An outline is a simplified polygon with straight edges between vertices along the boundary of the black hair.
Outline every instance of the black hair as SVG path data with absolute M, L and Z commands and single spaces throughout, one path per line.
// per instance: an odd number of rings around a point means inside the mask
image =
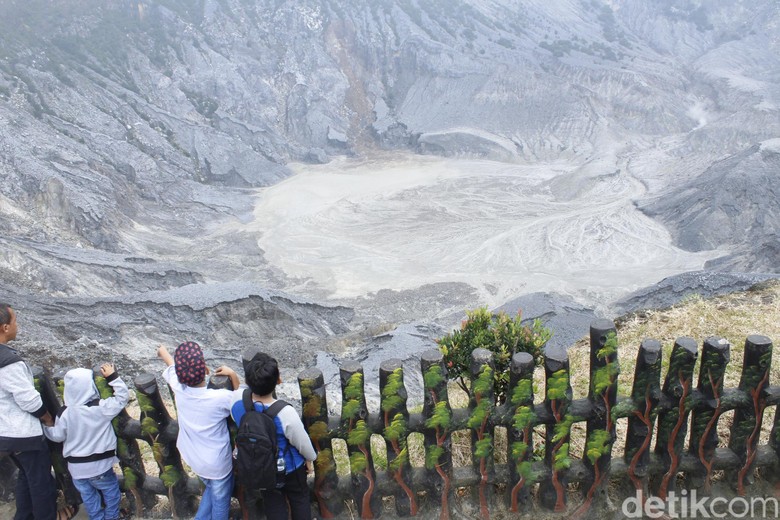
M 277 361 L 272 357 L 267 354 L 261 352 L 254 355 L 252 359 L 245 365 L 245 379 L 247 384 L 255 395 L 262 396 L 268 395 L 273 393 L 279 379 L 279 370 Z
M 5 325 L 11 323 L 11 311 L 10 313 L 11 306 L 6 303 L 0 303 L 0 325 Z

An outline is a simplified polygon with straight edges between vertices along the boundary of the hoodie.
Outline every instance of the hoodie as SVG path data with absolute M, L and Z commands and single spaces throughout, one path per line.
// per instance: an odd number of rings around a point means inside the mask
M 68 462 L 68 469 L 74 479 L 91 478 L 102 474 L 109 470 L 117 460 L 115 453 L 117 441 L 111 421 L 123 410 L 128 401 L 128 388 L 115 372 L 105 379 L 113 389 L 114 396 L 101 400 L 93 378 L 93 371 L 83 368 L 77 368 L 67 372 L 64 378 L 64 407 L 57 418 L 53 427 L 44 427 L 45 436 L 56 442 L 63 442 L 63 456 Z

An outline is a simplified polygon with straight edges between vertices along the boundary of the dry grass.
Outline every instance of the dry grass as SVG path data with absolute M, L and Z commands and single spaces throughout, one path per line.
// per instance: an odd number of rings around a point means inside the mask
M 630 396 L 639 346 L 644 339 L 650 338 L 658 340 L 663 345 L 662 374 L 664 378 L 675 339 L 681 337 L 693 337 L 701 346 L 707 337 L 718 336 L 725 338 L 731 345 L 731 358 L 725 374 L 724 388 L 734 388 L 738 386 L 743 362 L 745 340 L 749 335 L 756 334 L 767 336 L 774 342 L 780 339 L 780 281 L 776 280 L 758 285 L 750 290 L 707 299 L 692 295 L 671 308 L 636 312 L 615 320 L 618 335 L 620 372 L 618 379 L 618 395 Z M 587 397 L 589 375 L 589 341 L 585 338 L 569 349 L 572 387 L 575 398 Z M 723 446 L 727 445 L 734 412 L 726 412 L 718 422 L 718 432 Z M 767 442 L 774 418 L 774 408 L 766 409 L 760 442 Z M 625 436 L 626 420 L 620 420 L 617 424 L 618 439 L 613 454 L 622 453 Z M 770 370 L 770 384 L 778 384 L 780 380 L 780 360 L 775 360 Z M 572 434 L 572 451 L 576 450 L 575 445 L 585 441 Z M 698 381 L 698 361 L 693 380 Z

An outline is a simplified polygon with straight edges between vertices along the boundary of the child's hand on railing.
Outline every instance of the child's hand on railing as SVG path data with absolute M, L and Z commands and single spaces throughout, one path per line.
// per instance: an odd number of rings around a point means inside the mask
M 107 378 L 117 371 L 115 370 L 115 366 L 111 363 L 104 363 L 100 368 L 101 375 L 105 378 Z
M 229 367 L 224 364 L 215 370 L 214 374 L 220 376 L 225 376 L 229 378 L 232 384 L 233 390 L 237 389 L 240 383 L 237 373 Z
M 230 377 L 231 375 L 236 374 L 234 370 L 229 367 L 225 365 L 224 365 L 222 366 L 221 366 L 215 370 L 215 375 L 218 375 Z

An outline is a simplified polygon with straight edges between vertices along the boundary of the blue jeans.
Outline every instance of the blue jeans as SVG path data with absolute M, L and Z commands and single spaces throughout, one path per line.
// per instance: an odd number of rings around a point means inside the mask
M 199 507 L 194 520 L 228 520 L 229 516 L 231 498 L 233 490 L 233 475 L 231 471 L 229 475 L 222 479 L 207 479 L 199 476 L 205 487 Z
M 101 475 L 95 477 L 83 479 L 73 479 L 73 484 L 81 495 L 83 503 L 87 511 L 90 520 L 115 520 L 119 518 L 119 506 L 121 498 L 117 477 L 112 468 Z M 101 493 L 102 495 L 102 501 L 105 502 L 105 510 L 101 502 Z

